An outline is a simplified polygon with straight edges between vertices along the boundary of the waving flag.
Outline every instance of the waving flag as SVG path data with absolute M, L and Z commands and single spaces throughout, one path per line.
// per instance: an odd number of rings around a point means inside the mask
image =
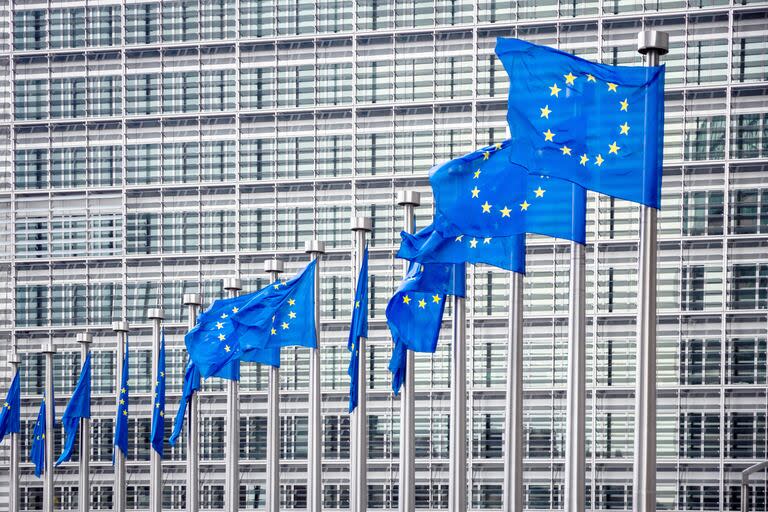
M 189 402 L 193 394 L 201 389 L 201 378 L 200 373 L 194 363 L 190 360 L 187 364 L 184 377 L 182 395 L 174 422 L 173 429 L 168 442 L 173 446 L 180 435 L 184 420 L 185 413 Z
M 114 444 L 127 458 L 128 452 L 128 419 L 129 397 L 129 357 L 128 342 L 126 337 L 125 354 L 122 363 L 121 382 L 116 416 L 114 438 Z M 115 462 L 114 452 L 113 454 L 113 466 Z
M 447 238 L 462 237 L 467 244 L 474 238 L 496 238 L 531 233 L 585 243 L 585 229 L 586 195 L 584 189 L 570 182 L 528 173 L 527 169 L 517 164 L 526 152 L 509 141 L 486 147 L 434 167 L 430 172 L 430 181 L 435 198 L 434 229 Z
M 642 67 L 614 66 L 594 63 L 561 51 L 515 39 L 498 38 L 496 52 L 510 78 L 507 118 L 515 147 L 526 149 L 515 153 L 516 161 L 533 173 L 569 180 L 587 189 L 656 208 L 660 207 L 663 138 L 664 66 Z
M 20 433 L 20 409 L 21 405 L 19 371 L 17 371 L 10 386 L 5 400 L 0 411 L 0 443 L 8 433 Z
M 46 411 L 45 398 L 43 398 L 33 432 L 33 438 L 29 455 L 31 461 L 35 466 L 34 475 L 39 478 L 43 472 L 45 465 L 45 447 L 46 425 Z
M 81 418 L 90 418 L 91 386 L 91 352 L 88 353 L 84 363 L 76 386 L 72 396 L 63 414 L 62 421 L 66 435 L 65 445 L 62 453 L 55 464 L 57 466 L 70 459 L 73 452 L 76 439 Z M 81 454 L 81 456 L 89 457 L 91 454 Z
M 166 367 L 165 362 L 165 340 L 163 331 L 158 355 L 157 368 L 157 380 L 155 384 L 154 400 L 153 401 L 151 431 L 151 443 L 154 450 L 163 458 L 164 436 L 165 396 L 166 378 L 165 371 Z
M 368 250 L 366 246 L 364 251 L 364 255 L 357 282 L 352 319 L 348 341 L 348 349 L 351 353 L 350 363 L 348 369 L 348 375 L 350 376 L 349 413 L 353 412 L 358 403 L 358 391 L 359 387 L 358 376 L 358 371 L 360 362 L 359 353 L 359 348 L 360 338 L 368 337 Z

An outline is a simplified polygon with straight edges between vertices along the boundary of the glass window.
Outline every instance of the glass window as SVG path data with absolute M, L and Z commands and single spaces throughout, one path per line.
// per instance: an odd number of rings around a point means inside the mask
M 40 9 L 32 10 L 16 11 L 14 14 L 14 27 L 13 42 L 15 50 L 38 50 L 46 48 L 46 37 L 47 27 L 45 10 Z
M 120 32 L 121 32 L 120 21 L 120 5 L 111 5 L 113 6 L 89 7 L 87 12 L 88 20 L 88 42 L 90 46 L 110 46 L 119 44 Z
M 132 45 L 141 44 L 149 44 L 156 43 L 159 39 L 159 11 L 160 5 L 157 3 L 140 3 L 136 4 L 130 3 L 125 6 L 126 32 L 126 44 Z
M 52 9 L 50 12 L 50 44 L 51 48 L 76 48 L 85 46 L 85 8 L 70 8 L 68 9 Z
M 162 24 L 162 39 L 166 42 L 195 41 L 199 39 L 198 27 L 199 23 L 199 9 L 197 1 L 168 1 L 162 2 L 163 11 Z

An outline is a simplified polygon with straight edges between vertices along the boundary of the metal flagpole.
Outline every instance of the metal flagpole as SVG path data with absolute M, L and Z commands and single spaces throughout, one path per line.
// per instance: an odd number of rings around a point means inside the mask
M 115 459 L 114 492 L 114 504 L 116 512 L 125 512 L 126 508 L 126 465 L 125 455 L 117 446 L 113 446 Z M 123 361 L 126 354 L 125 349 L 127 334 L 129 330 L 129 323 L 126 321 L 115 321 L 112 325 L 113 331 L 117 332 L 118 340 L 117 348 L 116 352 L 117 356 L 116 367 L 116 382 L 115 389 L 119 391 L 122 383 L 122 375 Z M 120 402 L 120 394 L 118 391 L 116 401 L 116 410 L 119 410 Z
M 239 402 L 239 381 L 233 380 L 227 380 L 227 427 L 226 434 L 227 438 L 225 443 L 226 463 L 225 508 L 228 512 L 237 512 L 239 508 L 239 449 L 240 445 L 239 438 L 240 419 Z M 228 291 L 229 298 L 235 298 L 242 287 L 240 278 L 225 278 L 224 283 L 224 289 Z
M 509 337 L 508 341 L 507 370 L 508 374 L 506 391 L 505 418 L 504 485 L 504 512 L 518 512 L 523 510 L 523 407 L 523 302 L 524 274 L 511 271 L 510 276 Z
M 569 337 L 567 387 L 565 484 L 565 511 L 570 512 L 583 512 L 585 504 L 585 462 L 586 382 L 586 342 L 585 279 L 586 269 L 585 246 L 571 241 L 570 264 L 569 310 Z
M 199 479 L 200 439 L 199 430 L 200 426 L 199 403 L 199 397 L 200 389 L 191 395 L 187 408 L 187 428 L 186 499 L 188 512 L 199 512 Z M 200 294 L 188 293 L 182 296 L 182 303 L 188 307 L 188 331 L 195 327 L 198 309 L 202 303 Z
M 321 457 L 322 433 L 321 402 L 322 398 L 320 373 L 321 365 L 319 348 L 321 331 L 320 324 L 320 302 L 321 298 L 320 281 L 320 258 L 325 252 L 325 244 L 321 241 L 314 239 L 306 242 L 304 251 L 317 261 L 314 284 L 315 304 L 315 324 L 317 347 L 310 350 L 309 399 L 308 444 L 308 469 L 309 473 L 308 492 L 308 512 L 320 512 L 322 507 L 322 461 Z
M 406 371 L 401 393 L 401 410 L 400 419 L 401 423 L 399 463 L 399 493 L 398 508 L 399 512 L 412 512 L 415 507 L 415 401 L 414 356 L 412 351 L 406 350 Z M 420 206 L 420 194 L 415 191 L 407 190 L 398 192 L 397 197 L 397 204 L 404 207 L 404 231 L 412 234 L 415 230 L 415 207 Z M 407 260 L 404 264 L 404 274 L 409 269 Z
M 449 512 L 463 512 L 467 511 L 466 446 L 467 423 L 466 408 L 467 395 L 466 386 L 466 298 L 453 295 L 452 299 L 453 309 L 451 389 L 449 467 Z M 461 278 L 466 279 L 465 271 Z
M 266 462 L 266 512 L 279 512 L 280 506 L 280 388 L 279 367 L 268 366 L 268 394 L 267 433 Z M 283 261 L 276 259 L 264 261 L 264 271 L 269 274 L 272 282 L 277 281 L 284 268 Z
M 357 406 L 351 417 L 351 429 L 352 439 L 351 446 L 350 511 L 355 512 L 365 512 L 367 508 L 367 456 L 368 450 L 366 396 L 366 339 L 361 337 L 358 342 L 358 370 L 357 374 L 358 388 Z M 355 237 L 355 249 L 353 287 L 355 289 L 360 270 L 362 266 L 367 234 L 372 231 L 372 219 L 368 217 L 353 217 L 351 227 Z
M 12 433 L 10 445 L 10 481 L 9 512 L 19 512 L 20 508 L 19 502 L 20 494 L 19 495 L 20 479 L 19 467 L 20 461 L 20 433 Z M 12 369 L 12 378 L 14 378 L 18 371 L 20 360 L 17 351 L 15 337 L 13 345 L 8 361 Z
M 633 509 L 637 512 L 652 512 L 656 510 L 656 309 L 657 249 L 657 210 L 651 207 L 640 205 L 640 234 L 638 270 L 638 309 L 636 355 L 637 372 L 635 395 L 635 421 L 633 491 Z M 638 33 L 638 51 L 646 56 L 646 64 L 650 66 L 658 65 L 660 55 L 667 54 L 669 47 L 669 35 L 665 32 L 648 30 Z M 655 123 L 655 118 L 646 121 Z
M 157 451 L 150 447 L 150 512 L 161 512 L 162 508 L 162 459 Z M 152 332 L 152 379 L 153 389 L 159 379 L 158 370 L 158 363 L 161 340 L 161 323 L 164 318 L 164 313 L 162 309 L 158 307 L 148 310 L 148 318 L 153 321 Z
M 90 419 L 86 418 L 81 418 L 79 428 L 80 438 L 79 485 L 79 495 L 78 499 L 79 507 L 79 512 L 89 512 L 90 496 L 89 479 L 90 467 L 89 465 L 91 440 L 90 429 Z M 76 339 L 81 345 L 83 364 L 85 361 L 90 349 L 89 345 L 93 342 L 92 335 L 88 333 L 78 333 Z
M 45 375 L 45 402 L 46 400 L 45 429 L 46 434 L 45 441 L 44 484 L 43 509 L 47 512 L 53 512 L 54 508 L 54 464 L 55 460 L 54 455 L 55 420 L 54 415 L 54 372 L 53 361 L 56 350 L 52 341 L 48 341 L 43 350 L 46 362 Z

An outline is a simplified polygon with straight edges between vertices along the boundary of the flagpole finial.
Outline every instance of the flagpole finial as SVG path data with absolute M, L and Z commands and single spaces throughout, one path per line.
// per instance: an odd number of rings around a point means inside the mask
M 182 304 L 188 306 L 195 305 L 193 306 L 198 306 L 202 303 L 200 295 L 195 293 L 184 293 L 182 300 Z
M 325 245 L 322 241 L 315 239 L 311 240 L 305 241 L 305 253 L 312 254 L 325 254 Z
M 284 272 L 284 263 L 282 260 L 275 258 L 264 261 L 264 272 L 270 274 L 278 274 Z
M 420 193 L 416 191 L 410 190 L 402 190 L 397 192 L 397 204 L 400 206 L 404 206 L 408 205 L 419 206 L 420 204 Z
M 232 290 L 237 291 L 242 290 L 242 286 L 241 279 L 237 277 L 229 277 L 225 278 L 223 282 L 225 290 Z
M 372 230 L 372 220 L 370 217 L 362 216 L 357 216 L 352 219 L 350 229 L 354 232 L 358 231 L 371 232 Z
M 118 332 L 128 332 L 129 330 L 129 322 L 124 320 L 120 321 L 114 321 L 112 324 L 112 330 Z
M 76 341 L 79 343 L 85 344 L 85 345 L 93 343 L 93 338 L 91 334 L 86 332 L 80 332 L 82 333 L 77 333 L 76 337 Z
M 52 341 L 49 341 L 44 344 L 42 349 L 42 353 L 47 354 L 52 354 L 56 353 L 56 349 Z
M 652 51 L 656 51 L 660 55 L 664 55 L 668 53 L 669 49 L 669 33 L 663 31 L 651 30 L 645 30 L 638 33 L 638 52 L 644 55 Z
M 164 314 L 163 309 L 158 307 L 159 308 L 152 308 L 148 310 L 148 316 L 147 314 L 148 319 L 156 319 L 163 320 L 164 318 Z
M 10 366 L 15 367 L 20 364 L 20 358 L 18 354 L 14 351 L 11 351 L 8 356 L 7 361 Z

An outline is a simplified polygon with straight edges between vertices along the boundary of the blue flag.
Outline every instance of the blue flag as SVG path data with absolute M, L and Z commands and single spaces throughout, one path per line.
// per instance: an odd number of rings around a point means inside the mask
M 31 461 L 35 466 L 35 476 L 39 478 L 43 472 L 45 465 L 45 446 L 46 424 L 46 412 L 45 397 L 43 397 L 33 432 L 33 438 L 29 455 Z
M 423 264 L 436 263 L 484 263 L 515 272 L 525 273 L 525 234 L 503 237 L 476 237 L 461 235 L 449 238 L 444 237 L 434 229 L 434 224 L 424 228 L 415 234 L 401 232 L 401 245 L 396 257 L 411 261 L 415 261 Z
M 89 351 L 84 363 L 76 386 L 72 396 L 63 414 L 62 421 L 66 435 L 65 445 L 62 453 L 55 464 L 57 466 L 69 460 L 73 452 L 76 439 L 81 418 L 90 418 L 91 386 L 91 353 Z M 91 454 L 81 454 L 81 456 L 89 457 Z
M 584 189 L 567 181 L 529 174 L 526 169 L 516 163 L 525 152 L 509 141 L 486 147 L 432 168 L 430 172 L 430 181 L 435 198 L 434 228 L 442 235 L 449 238 L 457 236 L 491 238 L 531 233 L 585 243 L 586 233 L 586 195 Z
M 129 358 L 128 341 L 126 337 L 125 354 L 122 363 L 121 384 L 118 393 L 118 404 L 115 422 L 114 444 L 127 458 L 128 454 L 128 419 L 129 397 Z M 113 466 L 115 462 L 115 452 L 113 452 Z
M 151 434 L 151 443 L 154 450 L 163 458 L 164 434 L 165 398 L 166 377 L 165 372 L 165 340 L 163 331 L 158 355 L 157 368 L 157 380 L 155 384 L 152 413 Z
M 348 374 L 350 378 L 349 407 L 349 413 L 353 412 L 358 403 L 358 391 L 359 387 L 358 376 L 358 371 L 360 362 L 359 353 L 359 345 L 360 337 L 368 337 L 368 250 L 366 246 L 364 253 L 362 264 L 359 272 L 354 300 L 354 305 L 348 341 L 348 349 L 351 353 L 351 357 L 348 369 Z
M 4 438 L 7 433 L 20 433 L 20 410 L 21 406 L 20 391 L 20 382 L 19 373 L 18 369 L 12 381 L 5 400 L 0 411 L 0 443 Z
M 441 326 L 446 295 L 465 296 L 465 265 L 441 264 L 433 264 L 423 265 L 411 262 L 408 273 L 387 305 L 386 312 L 387 323 L 392 334 L 394 346 L 389 368 L 393 375 L 392 387 L 395 394 L 398 394 L 405 376 L 405 362 L 406 350 L 431 353 L 435 352 Z
M 531 172 L 569 180 L 587 189 L 656 208 L 660 207 L 663 138 L 664 66 L 652 67 L 611 66 L 591 62 L 561 51 L 515 39 L 498 38 L 496 52 L 510 78 L 507 118 L 515 147 L 524 149 L 516 153 L 516 161 Z
M 193 394 L 201 389 L 201 375 L 194 363 L 190 360 L 187 364 L 184 377 L 182 395 L 174 422 L 173 430 L 168 441 L 171 445 L 175 445 L 176 441 L 180 436 L 183 425 L 185 413 L 189 402 Z

